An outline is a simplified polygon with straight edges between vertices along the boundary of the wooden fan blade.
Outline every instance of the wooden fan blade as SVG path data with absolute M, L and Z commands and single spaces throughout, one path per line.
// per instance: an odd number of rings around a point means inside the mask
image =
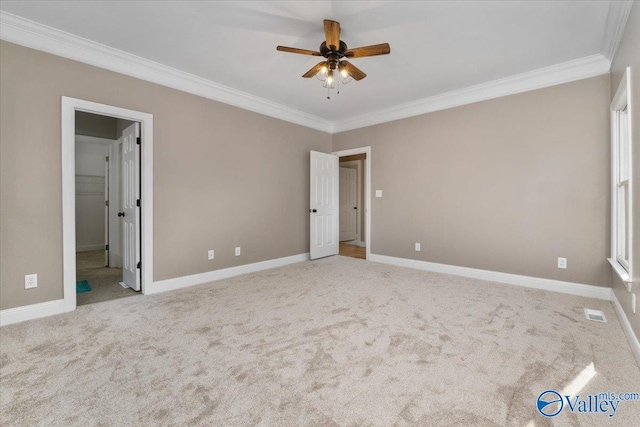
M 357 81 L 361 80 L 367 76 L 365 73 L 355 66 L 347 61 L 341 61 L 340 63 L 341 67 L 340 68 L 341 70 L 345 70 L 351 77 Z
M 317 56 L 323 56 L 320 52 L 303 49 L 296 48 L 283 46 L 277 46 L 277 50 L 279 51 L 293 53 L 308 55 Z
M 340 44 L 340 26 L 339 22 L 334 21 L 330 20 L 324 20 L 324 29 L 326 40 L 326 44 L 331 50 L 338 51 Z
M 389 54 L 390 52 L 390 46 L 387 42 L 382 44 L 374 45 L 350 49 L 345 52 L 346 57 L 354 58 L 374 56 Z
M 309 78 L 313 77 L 322 70 L 323 67 L 327 67 L 326 61 L 322 61 L 316 65 L 304 74 L 301 76 L 304 78 Z

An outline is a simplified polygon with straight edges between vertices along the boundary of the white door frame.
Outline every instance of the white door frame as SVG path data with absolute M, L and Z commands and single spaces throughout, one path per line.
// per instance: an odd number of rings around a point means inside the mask
M 364 228 L 366 252 L 366 259 L 369 260 L 371 252 L 371 146 L 357 148 L 337 151 L 331 153 L 340 157 L 362 154 L 366 154 L 365 165 L 365 181 L 364 185 L 365 197 L 365 223 Z
M 150 114 L 63 96 L 61 100 L 61 112 L 62 184 L 62 196 L 63 268 L 63 287 L 64 309 L 65 313 L 76 309 L 76 301 L 75 220 L 75 112 L 80 111 L 140 122 L 141 126 L 141 179 L 142 223 L 141 232 L 142 236 L 141 285 L 142 293 L 151 292 L 153 281 L 153 116 Z

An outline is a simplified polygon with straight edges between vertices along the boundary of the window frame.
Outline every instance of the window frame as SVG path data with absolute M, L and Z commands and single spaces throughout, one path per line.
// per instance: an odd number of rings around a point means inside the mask
M 611 104 L 611 171 L 612 175 L 611 182 L 611 256 L 608 260 L 629 290 L 631 284 L 632 272 L 632 241 L 633 231 L 632 212 L 633 176 L 631 168 L 632 148 L 632 128 L 631 123 L 632 111 L 630 91 L 631 87 L 630 77 L 631 73 L 629 66 L 625 71 Z M 622 196 L 626 195 L 626 201 L 624 207 L 627 214 L 621 217 L 626 219 L 622 225 L 620 220 L 621 189 L 623 189 Z M 620 246 L 621 240 L 620 235 L 625 235 L 625 250 L 621 250 Z M 627 124 L 620 121 L 623 117 Z M 622 147 L 622 142 L 626 142 L 626 146 Z

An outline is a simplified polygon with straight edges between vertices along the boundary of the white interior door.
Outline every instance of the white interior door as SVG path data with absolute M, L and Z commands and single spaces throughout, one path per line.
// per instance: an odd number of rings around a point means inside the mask
M 358 214 L 357 207 L 357 183 L 357 170 L 351 168 L 339 167 L 339 191 L 340 203 L 339 207 L 340 211 L 339 222 L 340 228 L 339 241 L 349 241 L 357 239 L 357 218 Z
M 117 215 L 121 210 L 121 190 L 122 150 L 122 138 L 118 138 L 118 140 L 114 142 L 110 148 L 109 165 L 110 174 L 109 175 L 109 209 L 108 213 L 109 231 L 109 266 L 113 268 L 122 268 L 121 242 L 122 232 L 121 222 Z
M 122 240 L 123 244 L 123 281 L 125 285 L 137 291 L 140 291 L 140 271 L 138 266 L 140 261 L 140 239 L 139 235 L 140 225 L 140 208 L 138 204 L 140 197 L 140 176 L 139 172 L 140 156 L 140 145 L 137 144 L 137 140 L 140 135 L 139 123 L 135 123 L 124 130 L 122 138 L 122 168 L 123 190 L 123 211 L 118 215 L 123 214 L 122 220 L 123 236 Z
M 105 246 L 104 248 L 105 252 L 105 265 L 109 267 L 109 184 L 110 180 L 109 178 L 110 170 L 109 166 L 110 152 L 109 146 L 106 150 L 108 155 L 105 158 L 105 172 L 104 195 L 105 203 L 104 212 L 105 238 L 104 236 Z
M 339 250 L 338 241 L 338 210 L 339 206 L 338 193 L 339 174 L 338 157 L 334 155 L 311 151 L 310 156 L 310 258 L 315 259 L 338 254 Z

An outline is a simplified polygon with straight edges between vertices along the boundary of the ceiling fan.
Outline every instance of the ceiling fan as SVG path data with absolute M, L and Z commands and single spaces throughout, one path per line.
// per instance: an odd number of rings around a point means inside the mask
M 319 76 L 320 80 L 324 81 L 324 87 L 331 89 L 335 88 L 336 80 L 342 77 L 345 84 L 349 78 L 359 81 L 367 76 L 364 72 L 343 58 L 357 58 L 390 54 L 390 45 L 386 43 L 355 48 L 350 49 L 340 38 L 340 23 L 332 20 L 324 20 L 324 30 L 326 40 L 321 43 L 318 51 L 309 50 L 283 46 L 277 46 L 278 51 L 323 57 L 326 59 L 317 64 L 303 75 L 304 78 L 310 78 L 315 76 Z

